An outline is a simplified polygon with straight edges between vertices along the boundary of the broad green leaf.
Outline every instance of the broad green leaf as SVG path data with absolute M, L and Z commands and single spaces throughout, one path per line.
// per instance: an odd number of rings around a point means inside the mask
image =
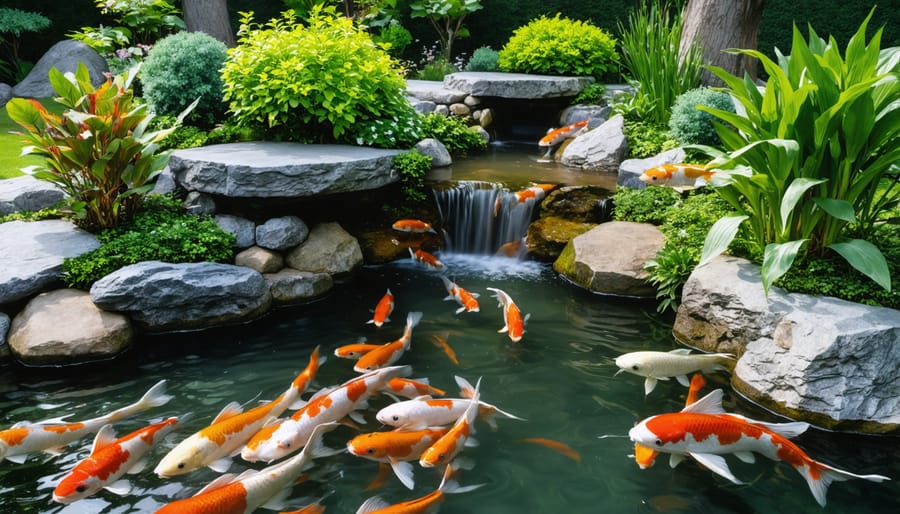
M 706 264 L 726 250 L 738 231 L 740 224 L 749 217 L 747 216 L 733 216 L 719 219 L 710 229 L 706 238 L 698 267 Z
M 63 103 L 69 107 L 74 107 L 78 102 L 82 95 L 81 91 L 77 87 L 73 82 L 74 78 L 70 81 L 67 76 L 54 67 L 50 70 L 48 75 L 49 81 L 55 92 L 63 99 Z
M 829 245 L 829 247 L 841 255 L 853 267 L 870 278 L 887 291 L 891 291 L 891 281 L 890 272 L 884 256 L 879 249 L 867 241 L 860 239 L 851 239 Z
M 39 132 L 43 132 L 46 126 L 41 113 L 43 107 L 35 100 L 19 98 L 13 98 L 6 104 L 6 110 L 9 117 L 15 122 L 30 131 L 35 130 Z
M 835 199 L 831 198 L 813 197 L 812 200 L 815 204 L 831 216 L 840 220 L 852 223 L 856 221 L 855 211 L 853 205 L 849 202 L 845 200 Z
M 767 293 L 772 284 L 785 273 L 789 270 L 793 263 L 802 246 L 807 240 L 803 239 L 781 243 L 769 243 L 765 248 L 763 261 L 761 272 L 764 291 Z
M 814 186 L 827 182 L 827 179 L 819 179 L 797 178 L 791 182 L 783 196 L 780 207 L 781 232 L 785 233 L 787 229 L 787 224 L 796 205 L 807 191 Z

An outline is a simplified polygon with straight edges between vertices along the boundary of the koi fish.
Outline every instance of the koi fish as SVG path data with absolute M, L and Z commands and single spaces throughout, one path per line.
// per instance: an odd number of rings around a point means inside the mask
M 578 463 L 581 463 L 581 455 L 567 444 L 551 439 L 534 437 L 536 438 L 529 438 L 519 439 L 518 442 L 521 442 L 540 445 L 551 449 L 569 458 Z
M 438 335 L 433 335 L 432 339 L 434 343 L 437 347 L 441 348 L 448 357 L 455 365 L 459 366 L 459 361 L 453 349 L 449 345 L 445 338 Z
M 519 239 L 520 240 L 511 241 L 503 244 L 497 249 L 496 255 L 501 256 L 512 257 L 516 257 L 521 253 L 523 240 Z
M 441 269 L 445 265 L 441 262 L 432 254 L 420 249 L 415 251 L 411 248 L 409 248 L 410 255 L 414 262 L 422 264 L 431 269 Z
M 635 451 L 634 455 L 636 462 L 641 469 L 647 469 L 652 465 L 659 452 L 635 443 Z M 696 402 L 699 396 L 700 390 L 706 385 L 706 381 L 701 373 L 696 373 L 691 377 L 690 385 L 685 404 L 686 407 Z
M 417 326 L 422 317 L 422 312 L 410 312 L 407 317 L 407 322 L 403 335 L 398 339 L 392 342 L 381 345 L 377 348 L 370 351 L 361 356 L 354 367 L 354 371 L 362 373 L 371 371 L 392 365 L 410 348 L 412 332 L 413 328 Z
M 118 480 L 125 473 L 134 473 L 143 469 L 144 457 L 151 448 L 179 425 L 189 416 L 184 414 L 181 419 L 173 417 L 137 430 L 117 440 L 112 425 L 104 425 L 97 434 L 90 455 L 76 464 L 74 468 L 62 478 L 54 490 L 52 499 L 59 503 L 67 504 L 92 495 L 105 488 L 116 494 L 124 495 L 131 491 L 131 484 L 126 480 Z
M 730 354 L 721 353 L 713 354 L 692 354 L 690 349 L 674 349 L 670 352 L 642 351 L 624 354 L 616 358 L 615 362 L 619 369 L 616 374 L 626 372 L 645 377 L 645 396 L 651 393 L 656 386 L 658 380 L 667 380 L 671 377 L 675 377 L 684 387 L 690 387 L 687 375 L 695 371 L 710 372 L 716 370 L 728 371 L 734 367 L 735 357 Z
M 105 425 L 110 424 L 151 408 L 162 406 L 174 397 L 165 394 L 167 381 L 162 380 L 149 389 L 136 403 L 123 407 L 106 415 L 79 422 L 64 423 L 59 420 L 51 420 L 37 423 L 25 422 L 17 423 L 7 430 L 0 431 L 0 460 L 5 459 L 18 463 L 24 463 L 28 454 L 39 451 L 54 451 L 86 436 L 97 432 Z
M 683 187 L 687 186 L 694 187 L 708 183 L 715 172 L 708 170 L 703 166 L 687 164 L 666 164 L 645 170 L 639 179 L 646 184 L 673 187 Z
M 353 360 L 357 360 L 370 351 L 382 346 L 379 344 L 369 344 L 360 342 L 341 346 L 335 349 L 334 355 L 340 358 Z M 359 340 L 365 341 L 365 337 Z
M 510 296 L 505 292 L 499 289 L 493 288 L 487 288 L 487 290 L 492 291 L 499 302 L 498 307 L 503 308 L 504 326 L 497 333 L 508 333 L 510 340 L 515 343 L 521 340 L 525 331 L 524 327 L 531 314 L 528 314 L 523 318 L 519 309 Z
M 410 233 L 424 233 L 428 232 L 432 233 L 436 233 L 431 224 L 417 219 L 402 219 L 395 222 L 392 226 L 393 229 L 398 231 Z
M 446 394 L 443 390 L 430 386 L 427 378 L 419 379 L 409 379 L 397 377 L 388 381 L 382 391 L 408 398 L 414 398 L 426 395 L 431 396 L 442 396 Z
M 319 346 L 311 354 L 308 365 L 292 382 L 289 388 L 273 401 L 244 412 L 238 403 L 231 403 L 222 410 L 212 423 L 184 440 L 164 456 L 154 471 L 160 478 L 167 478 L 179 475 L 207 466 L 220 473 L 225 472 L 232 463 L 232 456 L 237 454 L 246 442 L 268 422 L 276 418 L 297 401 L 315 376 L 319 367 L 324 360 L 319 358 Z
M 241 457 L 248 462 L 272 462 L 300 449 L 316 427 L 324 423 L 337 422 L 348 416 L 355 417 L 355 410 L 366 408 L 368 398 L 377 391 L 383 388 L 387 381 L 397 376 L 408 375 L 411 371 L 410 366 L 393 366 L 370 372 L 352 379 L 336 388 L 323 390 L 312 397 L 306 405 L 297 411 L 289 418 L 273 422 L 259 430 L 247 443 L 241 452 Z M 359 422 L 365 422 L 359 417 Z
M 322 443 L 323 435 L 336 427 L 337 423 L 326 423 L 316 427 L 305 441 L 304 448 L 298 455 L 277 464 L 269 466 L 261 470 L 250 469 L 237 476 L 231 474 L 223 475 L 209 484 L 192 497 L 172 502 L 157 510 L 156 514 L 214 513 L 218 514 L 249 514 L 261 506 L 271 506 L 276 511 L 285 494 L 290 493 L 290 487 L 304 471 L 310 467 L 313 459 L 334 455 L 339 451 L 325 447 Z
M 388 288 L 384 296 L 379 301 L 374 310 L 373 318 L 366 322 L 369 324 L 373 324 L 377 327 L 381 327 L 385 323 L 390 321 L 389 317 L 394 308 L 394 297 L 389 288 Z
M 516 201 L 519 203 L 523 203 L 530 199 L 534 199 L 535 201 L 539 201 L 543 199 L 549 191 L 556 187 L 556 184 L 550 184 L 542 183 L 522 190 L 515 193 Z
M 575 137 L 581 133 L 588 125 L 590 121 L 589 118 L 557 129 L 550 129 L 545 136 L 540 139 L 538 143 L 539 147 L 551 147 L 559 144 L 566 139 L 569 138 Z
M 349 452 L 353 455 L 389 465 L 403 485 L 410 489 L 414 488 L 413 469 L 409 462 L 418 460 L 423 452 L 449 431 L 448 428 L 429 428 L 413 431 L 397 431 L 368 433 L 359 435 L 348 441 L 347 446 Z
M 468 492 L 483 486 L 482 484 L 461 487 L 452 479 L 453 467 L 447 466 L 440 484 L 436 490 L 422 497 L 412 500 L 391 505 L 378 496 L 374 496 L 366 500 L 357 510 L 355 514 L 422 514 L 434 512 L 443 501 L 446 494 L 456 494 Z
M 473 431 L 473 425 L 479 409 L 480 391 L 480 378 L 476 385 L 473 397 L 469 400 L 469 404 L 466 409 L 449 430 L 422 453 L 419 460 L 420 465 L 427 468 L 447 464 L 461 452 L 466 445 L 472 446 L 473 442 L 470 437 Z
M 673 468 L 687 456 L 692 457 L 704 467 L 737 484 L 741 483 L 730 471 L 723 455 L 732 454 L 745 462 L 754 462 L 754 452 L 776 461 L 781 460 L 792 466 L 806 481 L 815 499 L 823 508 L 826 504 L 826 491 L 831 482 L 855 478 L 878 482 L 889 480 L 885 475 L 858 475 L 832 467 L 813 459 L 789 439 L 804 432 L 810 426 L 804 422 L 782 423 L 763 423 L 725 412 L 721 404 L 723 394 L 721 389 L 717 389 L 677 413 L 662 414 L 645 419 L 629 431 L 629 437 L 633 442 L 656 451 L 670 454 L 670 464 Z
M 480 308 L 477 299 L 480 295 L 477 293 L 471 293 L 446 277 L 442 276 L 441 278 L 448 293 L 448 296 L 444 298 L 444 301 L 450 300 L 455 301 L 462 307 L 456 310 L 456 314 L 464 312 L 479 312 Z
M 279 512 L 279 514 L 323 514 L 325 511 L 325 507 L 319 503 L 319 500 L 300 509 L 288 512 L 286 511 Z

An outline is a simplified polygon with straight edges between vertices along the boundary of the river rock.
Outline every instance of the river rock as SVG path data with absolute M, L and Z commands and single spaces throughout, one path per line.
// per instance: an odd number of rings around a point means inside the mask
M 543 262 L 552 262 L 556 260 L 569 241 L 595 227 L 595 223 L 584 223 L 553 216 L 544 216 L 529 225 L 527 230 L 526 247 L 530 257 Z
M 29 175 L 0 180 L 0 215 L 23 211 L 36 211 L 54 206 L 63 200 L 66 195 L 53 183 L 35 178 Z
M 559 121 L 560 126 L 566 126 L 586 119 L 590 120 L 588 126 L 593 128 L 599 126 L 606 121 L 611 113 L 611 107 L 607 105 L 595 105 L 577 104 L 566 107 L 560 114 Z
M 235 265 L 248 267 L 257 271 L 263 274 L 270 273 L 274 273 L 280 270 L 284 267 L 284 259 L 281 253 L 256 246 L 253 246 L 238 253 L 235 257 Z
M 264 223 L 256 227 L 256 244 L 261 247 L 272 250 L 284 250 L 298 245 L 305 241 L 309 233 L 309 229 L 302 219 L 296 216 L 286 216 L 277 218 L 271 218 Z
M 462 91 L 472 96 L 481 97 L 489 96 L 494 97 L 521 99 L 536 99 L 575 96 L 588 85 L 594 82 L 594 78 L 586 77 L 572 77 L 514 73 L 490 72 L 459 72 L 444 76 L 443 84 L 446 88 Z
M 452 159 L 450 154 L 445 145 L 437 139 L 431 138 L 427 138 L 418 142 L 415 146 L 415 150 L 424 155 L 431 157 L 432 161 L 432 168 L 445 167 L 452 164 Z
M 649 224 L 626 222 L 608 222 L 600 225 L 572 239 L 566 246 L 554 264 L 554 269 L 575 284 L 597 293 L 633 297 L 655 297 L 656 289 L 645 281 L 649 275 L 643 268 L 646 261 L 656 256 L 664 243 L 664 237 L 657 227 Z
M 171 155 L 169 165 L 180 185 L 188 190 L 231 197 L 251 198 L 300 198 L 328 194 L 376 189 L 398 181 L 400 176 L 391 172 L 392 159 L 399 151 L 347 145 L 310 145 L 287 142 L 243 142 L 207 146 L 174 151 Z
M 24 79 L 13 87 L 12 92 L 14 97 L 33 98 L 43 98 L 56 96 L 56 93 L 50 84 L 48 76 L 51 68 L 55 68 L 64 73 L 76 71 L 78 62 L 83 62 L 88 69 L 92 85 L 97 86 L 107 81 L 104 75 L 109 69 L 106 60 L 90 47 L 82 42 L 69 39 L 54 44 L 38 61 Z
M 590 223 L 597 224 L 608 220 L 604 219 L 607 211 L 605 204 L 611 194 L 608 190 L 595 186 L 565 186 L 552 191 L 541 203 L 541 217 L 548 216 L 561 218 L 574 222 Z
M 434 113 L 445 116 L 449 116 L 450 112 L 448 106 L 443 104 L 437 104 L 435 108 Z
M 120 354 L 131 346 L 135 334 L 127 316 L 101 310 L 92 302 L 89 292 L 73 289 L 62 289 L 40 294 L 29 301 L 24 310 L 14 317 L 9 337 L 9 346 L 14 356 L 25 365 L 60 365 L 75 364 L 108 359 Z
M 489 108 L 485 108 L 480 111 L 481 114 L 478 120 L 479 122 L 479 127 L 484 128 L 489 127 L 493 122 L 494 117 L 494 113 L 493 109 Z
M 410 102 L 417 113 L 422 114 L 427 114 L 435 111 L 437 105 L 434 101 L 413 99 Z
M 667 150 L 649 158 L 639 159 L 629 159 L 622 161 L 619 167 L 617 181 L 618 185 L 635 189 L 641 189 L 648 186 L 638 178 L 647 170 L 662 165 L 680 163 L 684 162 L 686 155 L 682 148 L 676 148 Z
M 175 264 L 156 261 L 144 261 L 118 270 L 95 282 L 91 289 L 91 297 L 96 304 L 105 310 L 127 313 L 139 326 L 153 332 L 204 328 L 251 320 L 267 312 L 273 302 L 267 283 L 259 272 L 246 267 L 208 262 Z
M 0 305 L 12 302 L 35 295 L 50 288 L 61 280 L 63 259 L 67 257 L 75 257 L 100 247 L 96 237 L 67 221 L 61 220 L 45 220 L 33 222 L 14 221 L 0 224 L 0 241 L 6 242 L 0 256 Z
M 256 226 L 254 222 L 242 217 L 231 215 L 214 215 L 214 222 L 224 231 L 235 235 L 236 239 L 234 244 L 235 248 L 244 249 L 251 247 L 256 243 Z
M 270 273 L 262 275 L 270 285 L 270 290 L 274 301 L 279 304 L 290 304 L 304 301 L 321 296 L 329 291 L 333 286 L 333 278 L 327 273 L 317 273 L 301 271 L 289 268 L 285 268 L 275 273 Z
M 624 125 L 624 118 L 620 115 L 616 115 L 597 128 L 577 136 L 563 151 L 561 162 L 567 166 L 578 167 L 584 170 L 604 172 L 617 172 L 622 161 L 627 152 L 627 141 L 623 133 Z
M 363 264 L 363 255 L 358 241 L 348 233 L 336 221 L 317 224 L 310 232 L 306 241 L 289 252 L 286 258 L 286 265 L 300 271 L 335 274 L 352 272 Z
M 471 109 L 466 105 L 462 103 L 454 103 L 449 106 L 450 113 L 455 116 L 462 117 L 466 117 L 471 113 Z

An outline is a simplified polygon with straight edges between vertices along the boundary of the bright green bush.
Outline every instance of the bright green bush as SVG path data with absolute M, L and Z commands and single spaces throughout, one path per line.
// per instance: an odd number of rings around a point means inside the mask
M 606 88 L 605 84 L 595 82 L 587 86 L 573 99 L 572 104 L 601 105 L 605 103 L 604 96 L 606 92 Z
M 653 156 L 663 151 L 677 147 L 677 143 L 664 125 L 660 125 L 652 122 L 636 121 L 632 121 L 626 118 L 623 131 L 628 142 L 629 158 L 645 158 Z
M 457 157 L 466 155 L 474 151 L 483 151 L 488 145 L 479 134 L 472 130 L 459 118 L 430 113 L 422 117 L 422 137 L 436 139 L 442 142 L 447 148 L 450 154 Z
M 483 46 L 476 49 L 473 53 L 469 61 L 465 67 L 465 71 L 472 72 L 490 72 L 499 70 L 499 53 L 487 46 Z
M 381 27 L 377 33 L 372 36 L 373 40 L 377 43 L 387 45 L 387 51 L 393 58 L 397 59 L 401 58 L 405 50 L 412 42 L 413 38 L 410 32 L 397 22 L 393 22 Z
M 515 30 L 512 36 L 499 53 L 499 66 L 502 71 L 556 75 L 592 76 L 598 78 L 617 70 L 619 57 L 616 51 L 616 40 L 610 34 L 588 22 L 575 21 L 557 14 L 553 19 L 542 16 Z
M 392 163 L 392 168 L 400 173 L 401 183 L 402 203 L 407 206 L 414 204 L 423 202 L 428 198 L 425 187 L 424 179 L 426 174 L 431 170 L 432 164 L 432 157 L 424 155 L 415 150 L 396 155 Z
M 175 116 L 199 97 L 196 107 L 187 120 L 209 127 L 224 116 L 225 106 L 222 97 L 224 85 L 219 71 L 222 67 L 227 56 L 225 44 L 202 32 L 180 32 L 159 40 L 146 57 L 140 76 L 144 97 L 155 113 L 159 115 Z
M 381 119 L 387 121 L 407 117 L 412 108 L 403 95 L 405 84 L 398 65 L 385 51 L 376 45 L 365 31 L 355 26 L 351 20 L 313 8 L 306 26 L 298 23 L 290 11 L 264 25 L 254 24 L 249 14 L 242 19 L 238 45 L 228 51 L 228 57 L 222 72 L 225 83 L 225 98 L 234 117 L 240 124 L 265 127 L 273 138 L 280 139 L 354 142 L 367 122 Z
M 713 124 L 714 117 L 708 112 L 697 109 L 698 104 L 723 111 L 735 112 L 733 102 L 727 93 L 706 88 L 698 88 L 685 92 L 677 97 L 673 106 L 668 125 L 670 133 L 679 144 L 700 144 L 716 146 L 722 144 Z
M 681 202 L 681 195 L 673 189 L 662 187 L 649 187 L 641 189 L 636 189 L 618 186 L 613 199 L 613 219 L 617 221 L 627 221 L 660 225 L 665 221 L 667 212 L 669 208 Z

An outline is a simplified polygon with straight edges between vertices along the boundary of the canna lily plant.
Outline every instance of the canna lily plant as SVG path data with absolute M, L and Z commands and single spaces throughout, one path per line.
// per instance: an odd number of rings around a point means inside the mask
M 900 66 L 900 48 L 880 49 L 881 29 L 866 43 L 866 27 L 872 15 L 871 11 L 849 42 L 844 56 L 833 37 L 826 43 L 810 26 L 808 43 L 794 25 L 791 55 L 785 56 L 776 50 L 777 63 L 755 50 L 734 50 L 758 58 L 770 76 L 762 92 L 747 76 L 743 80 L 713 66 L 709 69 L 724 81 L 738 108 L 738 114 L 699 106 L 734 128 L 716 124 L 726 152 L 708 147 L 699 147 L 715 158 L 707 166 L 721 170 L 710 182 L 717 192 L 735 208 L 739 215 L 720 219 L 709 231 L 699 265 L 705 264 L 726 249 L 742 223 L 747 223 L 763 257 L 762 272 L 763 287 L 767 289 L 790 268 L 798 255 L 824 256 L 833 251 L 847 260 L 849 264 L 889 291 L 892 283 L 884 255 L 867 240 L 877 228 L 884 211 L 895 205 L 900 197 Z
M 80 62 L 76 72 L 64 74 L 54 67 L 49 74 L 50 83 L 59 96 L 55 100 L 68 108 L 60 115 L 52 114 L 34 99 L 12 99 L 6 106 L 9 117 L 25 129 L 30 146 L 23 147 L 22 155 L 37 155 L 45 158 L 45 164 L 31 171 L 34 177 L 54 183 L 68 195 L 69 206 L 76 216 L 76 224 L 92 232 L 114 227 L 130 219 L 141 203 L 143 197 L 153 186 L 151 181 L 167 163 L 168 155 L 158 153 L 158 143 L 174 130 L 196 103 L 192 104 L 178 117 L 175 125 L 167 129 L 151 131 L 148 126 L 153 117 L 146 105 L 134 101 L 131 84 L 137 72 L 137 67 L 94 88 L 86 67 Z

